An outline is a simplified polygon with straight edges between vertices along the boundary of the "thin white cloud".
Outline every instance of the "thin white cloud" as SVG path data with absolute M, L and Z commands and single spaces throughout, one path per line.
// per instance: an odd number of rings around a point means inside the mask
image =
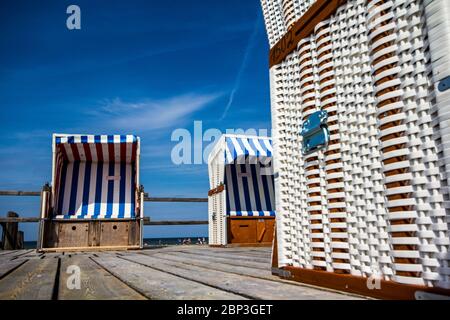
M 257 37 L 261 22 L 260 23 L 261 17 L 261 10 L 258 10 L 258 15 L 255 21 L 252 33 L 251 34 L 244 53 L 244 56 L 237 74 L 235 82 L 233 88 L 230 93 L 229 97 L 228 102 L 220 119 L 220 120 L 224 120 L 226 116 L 234 101 L 235 95 L 239 89 L 241 85 L 241 80 L 244 72 L 247 67 L 251 51 L 255 45 Z
M 131 102 L 126 102 L 119 98 L 104 101 L 100 109 L 94 113 L 103 120 L 106 120 L 105 124 L 110 128 L 120 130 L 123 132 L 137 131 L 144 132 L 172 127 L 178 125 L 192 114 L 202 109 L 220 97 L 223 94 L 217 93 L 211 94 L 190 94 L 178 96 L 162 100 L 146 100 Z

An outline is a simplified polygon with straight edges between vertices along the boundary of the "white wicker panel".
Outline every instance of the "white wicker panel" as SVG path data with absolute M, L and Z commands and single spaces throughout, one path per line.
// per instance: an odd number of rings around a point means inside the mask
M 449 288 L 449 228 L 450 138 L 450 91 L 438 92 L 437 83 L 449 75 L 450 23 L 450 3 L 444 0 L 355 0 L 346 2 L 330 19 L 319 24 L 312 35 L 298 44 L 297 50 L 271 69 L 271 104 L 275 171 L 278 248 L 280 264 L 365 276 L 380 274 L 386 279 L 402 283 Z M 301 153 L 300 126 L 303 120 L 320 108 L 328 111 L 331 140 L 327 149 L 304 157 Z M 262 0 L 263 4 L 277 3 L 278 10 L 284 9 L 285 29 L 304 12 L 313 1 L 274 1 Z M 265 11 L 266 26 L 272 19 L 271 14 Z M 279 39 L 269 34 L 271 46 Z M 297 7 L 287 14 L 289 6 Z
M 284 17 L 282 13 L 281 4 L 280 0 L 261 0 L 261 3 L 265 21 L 266 29 L 269 40 L 270 47 L 276 44 L 277 41 L 283 36 L 287 29 L 284 23 Z
M 226 215 L 226 190 L 208 197 L 208 217 L 209 245 L 227 245 Z M 219 143 L 218 149 L 213 151 L 208 162 L 210 189 L 216 188 L 224 183 L 224 176 L 225 172 L 223 148 L 220 146 L 224 144 L 223 138 Z
M 432 120 L 427 126 L 434 125 L 433 134 L 439 129 L 437 149 L 441 152 L 439 162 L 433 161 L 435 172 L 437 163 L 440 167 L 440 175 L 443 180 L 439 191 L 439 184 L 434 180 L 440 176 L 433 174 L 433 179 L 427 179 L 427 186 L 434 189 L 434 194 L 440 197 L 440 192 L 444 200 L 444 205 L 433 201 L 433 209 L 431 217 L 423 217 L 427 219 L 432 219 L 432 228 L 434 232 L 434 238 L 428 239 L 427 243 L 435 243 L 437 250 L 432 261 L 426 260 L 435 266 L 430 274 L 428 270 L 424 270 L 425 277 L 435 279 L 438 286 L 450 289 L 450 257 L 449 250 L 450 234 L 449 230 L 450 216 L 449 194 L 450 178 L 450 130 L 449 122 L 450 118 L 450 89 L 442 92 L 437 89 L 440 82 L 450 75 L 450 2 L 446 0 L 424 0 L 421 9 L 425 11 L 426 23 L 426 29 L 422 32 L 427 32 L 430 50 L 430 62 L 432 66 L 432 82 L 428 92 L 434 93 L 428 96 L 428 101 L 432 106 L 429 112 Z M 427 139 L 434 138 L 428 134 Z M 428 247 L 428 244 L 423 246 Z
M 270 47 L 274 46 L 283 36 L 286 32 L 310 7 L 316 0 L 261 0 L 261 4 L 264 16 L 267 34 L 268 36 Z

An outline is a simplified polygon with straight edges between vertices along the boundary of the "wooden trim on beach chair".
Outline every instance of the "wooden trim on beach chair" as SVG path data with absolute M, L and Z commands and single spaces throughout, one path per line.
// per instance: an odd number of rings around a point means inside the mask
M 336 12 L 337 8 L 347 2 L 347 0 L 317 0 L 306 12 L 304 15 L 299 18 L 279 41 L 271 48 L 269 55 L 269 68 L 280 63 L 291 53 L 297 48 L 299 41 L 307 37 L 311 34 L 318 23 L 327 19 Z
M 225 190 L 225 186 L 226 185 L 222 184 L 217 187 L 208 191 L 208 196 L 212 196 L 219 193 L 224 191 Z

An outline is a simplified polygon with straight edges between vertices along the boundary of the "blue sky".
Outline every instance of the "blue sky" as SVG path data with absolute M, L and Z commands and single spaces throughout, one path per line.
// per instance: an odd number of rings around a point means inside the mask
M 1 132 L 0 151 L 0 189 L 39 190 L 43 184 L 51 179 L 51 133 L 136 134 L 141 137 L 141 180 L 147 192 L 154 196 L 187 196 L 204 197 L 208 190 L 207 165 L 174 165 L 169 154 L 176 143 L 171 141 L 172 130 L 183 128 L 193 131 L 194 121 L 202 121 L 203 129 L 270 128 L 270 110 L 268 60 L 268 45 L 259 0 L 123 1 L 8 1 L 0 1 L 0 106 Z M 155 220 L 207 219 L 207 204 L 167 204 L 145 203 L 146 214 Z M 0 216 L 12 209 L 23 216 L 38 216 L 39 198 L 0 197 Z M 160 227 L 145 227 L 145 237 L 207 236 L 207 226 Z M 81 7 L 81 30 L 67 30 L 66 25 L 66 9 L 71 3 Z M 36 226 L 22 224 L 26 240 L 35 240 Z

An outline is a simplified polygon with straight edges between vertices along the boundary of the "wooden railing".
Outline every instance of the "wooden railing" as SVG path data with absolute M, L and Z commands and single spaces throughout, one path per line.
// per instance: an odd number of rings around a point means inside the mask
M 206 198 L 198 198 L 176 197 L 150 197 L 146 193 L 143 201 L 148 202 L 173 202 L 196 203 L 204 203 L 209 200 Z M 201 225 L 208 224 L 208 220 L 173 220 L 155 221 L 151 221 L 149 217 L 144 217 L 144 225 Z M 35 217 L 0 217 L 0 223 L 3 224 L 8 223 L 12 223 L 39 222 L 41 218 Z M 0 196 L 40 196 L 42 192 L 38 191 L 31 191 L 9 190 L 0 190 Z

